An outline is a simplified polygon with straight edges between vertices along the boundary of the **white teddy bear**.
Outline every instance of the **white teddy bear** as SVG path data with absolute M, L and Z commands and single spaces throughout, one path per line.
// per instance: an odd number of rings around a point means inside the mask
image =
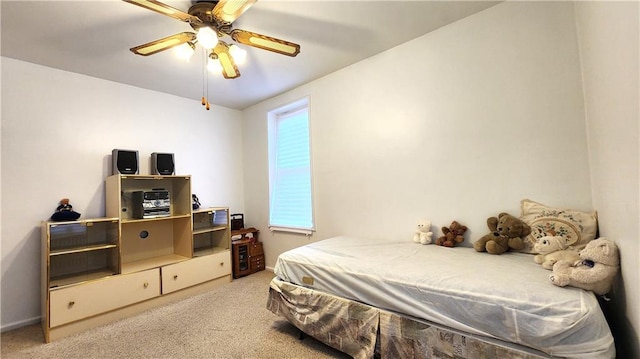
M 579 253 L 581 260 L 576 264 L 564 261 L 560 261 L 555 264 L 553 268 L 553 272 L 550 276 L 550 281 L 557 286 L 563 287 L 567 285 L 592 291 L 596 294 L 600 295 L 604 295 L 610 291 L 615 277 L 619 268 L 619 256 L 618 249 L 614 242 L 602 237 L 591 241 Z
M 552 270 L 554 264 L 560 260 L 564 260 L 573 263 L 580 260 L 580 258 L 577 250 L 569 249 L 569 246 L 565 238 L 560 236 L 545 236 L 538 239 L 534 245 L 534 251 L 540 254 L 534 255 L 534 262 L 542 265 L 542 267 L 548 270 Z
M 417 228 L 417 232 L 414 234 L 413 239 L 414 242 L 422 244 L 428 244 L 432 243 L 433 232 L 431 230 L 431 225 L 432 227 L 431 221 L 423 219 L 418 221 Z

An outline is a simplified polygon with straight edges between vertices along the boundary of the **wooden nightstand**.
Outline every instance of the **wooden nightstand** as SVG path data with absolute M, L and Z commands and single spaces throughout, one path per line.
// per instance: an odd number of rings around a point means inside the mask
M 232 238 L 233 236 L 242 235 L 241 239 L 232 242 L 233 273 L 233 277 L 237 278 L 251 274 L 265 269 L 263 243 L 258 241 L 258 230 L 254 228 L 249 228 L 247 229 L 236 230 L 231 232 Z M 246 238 L 246 234 L 251 233 L 253 234 L 253 238 Z

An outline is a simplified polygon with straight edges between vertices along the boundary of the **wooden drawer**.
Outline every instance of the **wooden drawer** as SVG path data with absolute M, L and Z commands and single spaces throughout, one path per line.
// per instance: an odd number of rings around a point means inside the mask
M 88 283 L 65 288 L 50 290 L 50 327 L 54 327 L 143 301 L 160 295 L 160 280 L 159 269 L 152 269 L 147 271 L 123 275 L 119 275 Z
M 251 243 L 248 245 L 249 249 L 249 256 L 256 256 L 263 255 L 263 246 L 262 242 L 254 242 L 256 243 Z
M 182 262 L 166 266 L 161 268 L 162 284 L 162 294 L 169 293 L 227 275 L 231 274 L 231 263 L 229 250 L 219 253 L 195 258 Z
M 260 256 L 251 257 L 250 260 L 250 270 L 252 273 L 258 271 L 264 270 L 265 268 L 264 256 L 262 255 L 258 255 Z

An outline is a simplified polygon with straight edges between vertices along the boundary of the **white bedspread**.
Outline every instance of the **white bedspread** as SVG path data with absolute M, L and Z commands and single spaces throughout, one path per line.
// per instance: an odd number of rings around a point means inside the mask
M 511 252 L 499 255 L 475 252 L 472 248 L 459 247 L 447 248 L 434 245 L 421 245 L 409 241 L 375 240 L 347 237 L 335 237 L 294 249 L 280 255 L 275 266 L 275 274 L 281 279 L 369 304 L 384 309 L 427 320 L 470 333 L 492 337 L 534 348 L 554 356 L 573 358 L 615 358 L 615 350 L 611 333 L 595 296 L 590 292 L 570 287 L 560 288 L 551 284 L 548 278 L 551 272 L 534 263 L 531 255 Z

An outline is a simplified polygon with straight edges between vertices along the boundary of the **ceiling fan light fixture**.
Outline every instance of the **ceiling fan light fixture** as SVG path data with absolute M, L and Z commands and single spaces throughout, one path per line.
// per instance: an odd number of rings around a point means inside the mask
M 202 59 L 203 90 L 202 103 L 209 111 L 208 94 L 208 71 L 220 74 L 226 79 L 234 79 L 241 76 L 237 65 L 245 62 L 247 54 L 246 50 L 234 44 L 229 44 L 218 37 L 229 36 L 234 41 L 240 44 L 294 57 L 300 52 L 300 45 L 291 42 L 244 30 L 232 28 L 232 23 L 258 0 L 193 0 L 187 12 L 177 9 L 163 3 L 164 0 L 122 0 L 124 1 L 173 18 L 188 23 L 194 31 L 180 33 L 131 48 L 134 54 L 146 56 L 174 48 L 178 57 L 189 61 L 195 51 L 196 43 L 200 44 L 203 48 Z
M 214 73 L 218 74 L 222 72 L 223 68 L 218 58 L 209 57 L 207 61 L 207 70 L 213 73 Z
M 195 44 L 192 42 L 187 42 L 175 48 L 175 50 L 176 54 L 179 58 L 184 60 L 189 61 L 190 59 L 193 55 L 195 51 Z
M 205 48 L 209 50 L 213 49 L 216 45 L 218 41 L 218 37 L 215 31 L 211 27 L 205 26 L 200 28 L 197 32 L 197 39 L 200 44 Z
M 229 48 L 229 53 L 233 58 L 236 63 L 237 64 L 241 65 L 245 63 L 247 55 L 247 51 L 234 44 L 232 44 Z

